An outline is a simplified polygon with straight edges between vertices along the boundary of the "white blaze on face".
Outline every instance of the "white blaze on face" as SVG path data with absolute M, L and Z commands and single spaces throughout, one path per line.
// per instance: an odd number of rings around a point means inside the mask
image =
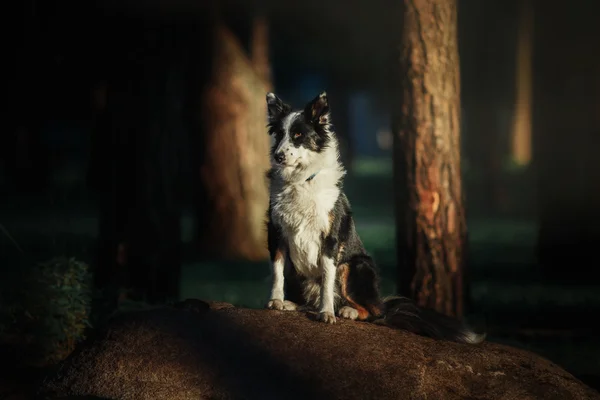
M 293 145 L 291 142 L 290 137 L 288 133 L 285 133 L 282 140 L 280 142 L 275 152 L 275 154 L 280 153 L 284 153 L 286 157 L 286 159 L 289 159 L 290 154 L 292 153 Z
M 291 140 L 291 135 L 290 130 L 292 125 L 294 121 L 301 112 L 293 112 L 288 115 L 283 119 L 282 123 L 283 137 L 276 150 L 275 154 L 282 152 L 286 158 L 285 166 L 293 166 L 297 163 L 298 159 L 299 149 L 294 146 Z

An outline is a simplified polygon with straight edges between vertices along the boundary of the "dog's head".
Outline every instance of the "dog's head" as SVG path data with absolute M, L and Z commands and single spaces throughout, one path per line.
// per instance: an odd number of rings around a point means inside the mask
M 328 159 L 337 158 L 337 148 L 331 127 L 329 105 L 326 93 L 322 92 L 305 106 L 303 110 L 294 111 L 278 97 L 273 93 L 268 93 L 266 97 L 268 110 L 268 125 L 273 144 L 270 157 L 272 167 L 280 171 L 284 175 L 289 176 L 322 164 Z M 331 151 L 335 153 L 332 158 Z

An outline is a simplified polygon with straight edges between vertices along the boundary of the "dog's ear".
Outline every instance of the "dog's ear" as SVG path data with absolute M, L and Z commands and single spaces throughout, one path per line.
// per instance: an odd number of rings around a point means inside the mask
M 304 112 L 305 116 L 311 123 L 323 126 L 329 125 L 330 121 L 330 113 L 329 104 L 326 92 L 324 91 L 319 94 L 319 95 L 306 105 Z
M 278 97 L 273 93 L 269 92 L 266 96 L 268 115 L 268 119 L 269 123 L 278 120 L 290 111 L 290 106 L 286 104 Z

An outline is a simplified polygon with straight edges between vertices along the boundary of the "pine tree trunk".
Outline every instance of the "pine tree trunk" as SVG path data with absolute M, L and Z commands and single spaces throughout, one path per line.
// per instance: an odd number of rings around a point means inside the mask
M 238 40 L 224 24 L 217 22 L 212 33 L 212 66 L 207 84 L 201 88 L 202 98 L 196 109 L 197 131 L 201 133 L 201 159 L 198 164 L 201 188 L 198 194 L 198 210 L 199 246 L 204 257 L 256 260 L 267 259 L 265 219 L 268 205 L 268 191 L 266 179 L 268 164 L 269 138 L 266 132 L 266 109 L 265 96 L 270 86 L 263 76 L 269 76 L 268 67 L 261 64 L 268 63 L 267 44 L 258 42 L 267 40 L 266 27 L 257 22 L 258 33 L 254 38 L 253 49 L 255 53 L 252 60 L 244 51 Z
M 398 67 L 394 73 L 398 83 L 394 119 L 394 165 L 398 266 L 398 288 L 400 294 L 415 299 L 419 305 L 431 308 L 448 315 L 461 317 L 463 312 L 463 252 L 466 234 L 466 223 L 463 208 L 460 162 L 460 80 L 457 41 L 457 17 L 456 0 L 404 0 L 404 21 Z
M 518 165 L 527 165 L 531 161 L 532 109 L 532 88 L 533 30 L 534 21 L 532 0 L 521 0 L 519 7 L 519 30 L 517 46 L 516 69 L 516 107 L 511 140 L 511 148 L 512 158 Z

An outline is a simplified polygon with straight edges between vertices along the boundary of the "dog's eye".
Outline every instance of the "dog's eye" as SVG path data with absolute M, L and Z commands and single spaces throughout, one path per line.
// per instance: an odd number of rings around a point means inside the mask
M 302 133 L 296 133 L 293 135 L 294 139 L 296 139 L 302 136 Z

